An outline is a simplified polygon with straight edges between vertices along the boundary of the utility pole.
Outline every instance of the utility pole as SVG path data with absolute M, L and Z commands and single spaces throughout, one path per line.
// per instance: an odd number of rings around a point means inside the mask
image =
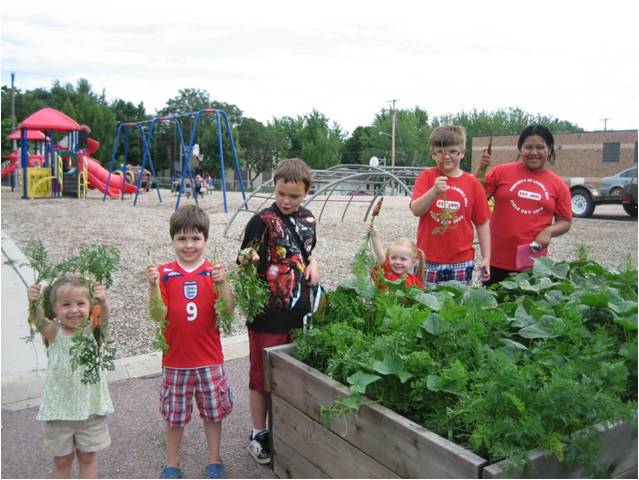
M 395 146 L 396 144 L 395 140 L 396 138 L 396 114 L 395 103 L 400 99 L 392 99 L 387 102 L 392 103 L 391 111 L 392 115 L 391 145 L 391 162 L 392 174 L 393 172 L 395 166 L 396 150 Z M 391 195 L 394 196 L 395 194 L 395 185 L 393 180 L 391 180 Z
M 604 123 L 604 131 L 608 130 L 607 129 L 607 121 L 612 119 L 610 118 L 606 118 L 608 117 L 600 119 L 599 120 L 599 121 L 603 121 Z
M 15 106 L 15 87 L 14 85 L 15 81 L 15 72 L 11 72 L 11 107 L 12 129 L 12 133 L 14 132 L 16 127 Z M 16 169 L 11 177 L 11 191 L 14 191 L 14 187 L 17 183 L 18 168 Z M 17 150 L 17 144 L 16 140 L 12 140 L 12 150 Z

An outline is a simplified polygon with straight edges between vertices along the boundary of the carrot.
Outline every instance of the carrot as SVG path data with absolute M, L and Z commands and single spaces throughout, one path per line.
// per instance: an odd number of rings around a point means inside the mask
M 372 215 L 373 218 L 371 222 L 372 224 L 373 219 L 379 214 L 381 209 L 384 197 L 381 197 L 378 201 L 376 205 L 373 210 Z
M 485 177 L 488 167 L 488 165 L 483 165 L 479 170 L 477 177 L 478 179 L 482 185 L 485 183 Z M 492 151 L 492 143 L 493 137 L 491 136 L 488 143 L 487 150 L 488 155 L 491 155 Z
M 90 314 L 92 328 L 95 330 L 95 329 L 100 327 L 102 322 L 101 315 L 101 304 L 98 302 L 91 307 Z

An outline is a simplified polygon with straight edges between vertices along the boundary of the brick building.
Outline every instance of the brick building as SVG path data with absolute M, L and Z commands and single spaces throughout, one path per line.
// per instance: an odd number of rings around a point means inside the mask
M 637 130 L 622 130 L 618 131 L 602 131 L 575 133 L 560 133 L 554 134 L 555 141 L 556 161 L 554 165 L 546 165 L 563 178 L 569 185 L 571 178 L 597 186 L 602 177 L 613 175 L 622 170 L 637 165 L 637 146 L 638 134 Z M 517 145 L 518 135 L 494 136 L 492 144 L 493 165 L 515 161 L 518 155 Z M 472 172 L 477 167 L 482 151 L 487 145 L 490 137 L 486 136 L 473 137 L 472 144 Z

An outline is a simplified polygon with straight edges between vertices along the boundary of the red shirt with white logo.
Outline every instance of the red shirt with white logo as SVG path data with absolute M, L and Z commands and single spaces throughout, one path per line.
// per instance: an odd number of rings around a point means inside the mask
M 194 270 L 189 272 L 182 268 L 178 262 L 174 262 L 157 267 L 160 274 L 160 289 L 164 303 L 167 308 L 167 326 L 165 336 L 170 349 L 163 356 L 162 365 L 171 368 L 194 368 L 222 364 L 224 360 L 220 338 L 220 331 L 216 324 L 215 304 L 217 295 L 212 278 L 212 264 L 207 260 Z
M 426 260 L 431 263 L 452 264 L 473 260 L 475 256 L 475 251 L 473 247 L 474 233 L 473 225 L 481 225 L 487 221 L 490 214 L 484 190 L 478 180 L 464 171 L 460 177 L 448 177 L 446 195 L 449 209 L 453 211 L 454 215 L 448 222 L 448 229 L 440 234 L 434 234 L 433 230 L 442 225 L 441 216 L 445 203 L 442 194 L 438 195 L 428 211 L 420 217 L 417 233 L 417 246 L 425 252 Z M 413 190 L 412 201 L 418 199 L 433 187 L 436 178 L 442 175 L 440 168 L 434 167 L 423 170 L 416 179 Z
M 552 224 L 555 218 L 570 220 L 572 216 L 570 190 L 560 177 L 550 170 L 531 171 L 521 161 L 494 166 L 486 175 L 485 187 L 488 196 L 494 196 L 495 204 L 491 219 L 491 265 L 502 269 L 516 271 L 516 255 L 517 245 L 530 244 L 541 230 Z

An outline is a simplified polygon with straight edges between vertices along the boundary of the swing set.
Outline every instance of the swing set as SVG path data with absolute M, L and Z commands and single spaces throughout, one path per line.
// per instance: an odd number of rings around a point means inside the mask
M 141 174 L 137 177 L 134 203 L 136 207 L 143 177 L 148 165 L 151 174 L 147 181 L 154 185 L 159 201 L 163 202 L 156 177 L 156 172 L 151 153 L 151 147 L 154 135 L 160 130 L 160 126 L 165 123 L 174 123 L 177 141 L 180 149 L 181 161 L 179 173 L 179 187 L 177 191 L 176 209 L 179 207 L 181 196 L 185 189 L 185 185 L 187 178 L 191 186 L 195 185 L 190 159 L 194 155 L 198 154 L 199 147 L 195 142 L 202 117 L 213 117 L 215 121 L 222 190 L 223 192 L 224 212 L 228 213 L 223 144 L 222 123 L 224 124 L 233 159 L 236 175 L 244 202 L 246 202 L 246 196 L 237 154 L 227 114 L 222 110 L 211 108 L 206 108 L 193 112 L 164 116 L 157 116 L 149 120 L 137 122 L 120 122 L 117 126 L 109 168 L 109 174 L 106 181 L 108 187 L 114 170 L 116 158 L 122 142 L 123 144 L 123 155 L 125 164 L 129 153 L 129 133 L 132 129 L 138 131 L 143 144 L 142 162 L 140 170 Z M 182 118 L 194 118 L 189 138 L 188 147 L 185 143 L 181 122 Z M 199 205 L 197 195 L 193 195 L 196 204 Z M 106 192 L 102 201 L 107 197 Z

